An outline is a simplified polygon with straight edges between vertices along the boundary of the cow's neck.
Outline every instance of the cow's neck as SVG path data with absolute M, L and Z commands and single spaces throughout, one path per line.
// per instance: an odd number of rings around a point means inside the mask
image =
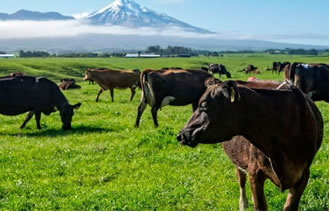
M 54 91 L 52 95 L 53 99 L 53 103 L 56 108 L 58 108 L 59 111 L 62 111 L 66 105 L 70 104 L 69 103 L 68 101 L 61 91 L 58 88 L 58 91 Z
M 107 89 L 105 88 L 107 87 L 105 82 L 104 81 L 104 75 L 99 73 L 100 72 L 94 72 L 96 73 L 91 72 L 92 80 L 93 80 L 99 84 L 103 89 Z
M 243 126 L 241 134 L 249 140 L 254 145 L 259 149 L 269 158 L 274 171 L 277 175 L 283 189 L 285 189 L 290 186 L 300 178 L 303 170 L 306 168 L 307 164 L 306 152 L 302 150 L 307 148 L 301 148 L 305 143 L 294 137 L 296 135 L 290 135 L 290 129 L 291 122 L 287 123 L 286 116 L 288 114 L 280 114 L 276 109 L 275 103 L 276 99 L 271 98 L 267 98 L 255 92 L 251 92 L 250 95 L 244 96 L 244 91 L 243 91 L 240 104 L 245 108 L 244 116 L 242 114 L 242 120 Z M 298 126 L 291 126 L 292 127 L 300 127 Z

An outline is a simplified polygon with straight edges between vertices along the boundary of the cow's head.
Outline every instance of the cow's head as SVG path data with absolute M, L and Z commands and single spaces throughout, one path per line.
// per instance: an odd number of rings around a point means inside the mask
M 209 70 L 213 73 L 218 73 L 219 71 L 219 64 L 210 64 L 209 66 Z
M 240 100 L 240 95 L 235 81 L 228 81 L 221 83 L 211 83 L 210 85 L 200 100 L 199 106 L 185 126 L 178 135 L 177 139 L 181 144 L 193 147 L 197 146 L 200 143 L 208 144 L 213 143 L 217 143 L 231 139 L 237 133 L 239 121 L 239 114 L 235 112 Z
M 83 79 L 83 80 L 87 81 L 85 80 L 92 80 L 91 77 L 91 73 L 92 69 L 87 69 L 85 73 L 85 75 Z
M 74 111 L 75 109 L 79 109 L 81 105 L 81 103 L 78 103 L 74 105 L 66 104 L 60 109 L 60 114 L 63 125 L 62 128 L 64 130 L 70 130 L 72 129 L 71 125 L 73 114 L 74 116 Z

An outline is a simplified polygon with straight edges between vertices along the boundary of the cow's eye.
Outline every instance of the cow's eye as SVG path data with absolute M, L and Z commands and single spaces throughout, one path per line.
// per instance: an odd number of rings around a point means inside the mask
M 200 110 L 203 111 L 207 111 L 207 102 L 203 102 L 200 106 Z

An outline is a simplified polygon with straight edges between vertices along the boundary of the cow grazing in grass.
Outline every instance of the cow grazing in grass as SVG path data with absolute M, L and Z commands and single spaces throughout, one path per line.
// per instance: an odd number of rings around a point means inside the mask
M 216 74 L 217 73 L 218 73 L 220 78 L 221 78 L 221 75 L 225 75 L 228 77 L 226 78 L 231 78 L 231 76 L 230 72 L 227 71 L 226 67 L 222 64 L 210 64 L 209 66 L 209 70 L 212 75 Z
M 329 65 L 325 64 L 311 64 L 297 63 L 293 63 L 290 68 L 291 69 L 286 70 L 286 79 L 291 81 L 305 93 L 311 97 L 313 101 L 324 101 L 329 102 Z
M 81 106 L 81 102 L 75 105 L 70 105 L 69 103 L 58 87 L 55 83 L 45 78 L 39 78 L 23 76 L 21 77 L 6 77 L 0 78 L 0 113 L 4 115 L 17 115 L 28 112 L 24 122 L 20 128 L 24 128 L 27 122 L 35 115 L 38 130 L 41 129 L 40 121 L 41 113 L 48 115 L 55 111 L 55 109 L 59 110 L 64 130 L 68 130 L 72 129 L 71 126 L 72 117 L 74 114 L 73 110 L 77 109 Z
M 81 87 L 80 85 L 76 84 L 76 83 L 74 79 L 63 79 L 59 80 L 61 81 L 59 85 L 58 84 L 59 88 L 61 88 L 63 90 L 76 89 L 80 89 Z
M 308 182 L 310 169 L 313 159 L 321 145 L 323 134 L 323 122 L 321 114 L 316 106 L 301 90 L 294 86 L 282 90 L 266 89 L 255 89 L 240 85 L 233 81 L 229 81 L 222 83 L 211 84 L 200 99 L 198 108 L 178 136 L 178 140 L 181 144 L 194 147 L 201 143 L 209 144 L 227 141 L 232 143 L 224 143 L 225 150 L 237 167 L 241 188 L 241 210 L 247 206 L 245 191 L 245 171 L 249 175 L 255 210 L 267 210 L 267 205 L 264 194 L 264 182 L 268 178 L 283 191 L 289 189 L 287 200 L 284 206 L 284 210 L 298 210 L 300 199 Z
M 131 101 L 132 101 L 134 97 L 136 92 L 135 90 L 137 87 L 141 87 L 139 82 L 140 72 L 138 69 L 136 69 L 132 71 L 121 70 L 121 71 L 105 69 L 88 69 L 85 75 L 84 80 L 92 80 L 99 84 L 100 88 L 101 87 L 97 95 L 96 102 L 98 102 L 100 96 L 103 92 L 104 91 L 109 89 L 112 101 L 113 103 L 114 101 L 114 89 L 125 89 L 130 88 L 131 92 L 130 102 Z
M 204 82 L 209 78 L 213 76 L 203 71 L 197 70 L 145 70 L 141 75 L 142 95 L 140 104 L 138 108 L 138 112 L 135 127 L 139 126 L 140 119 L 145 109 L 148 104 L 153 108 L 151 109 L 154 125 L 158 128 L 157 114 L 158 110 L 167 105 L 182 106 L 192 104 L 194 111 L 197 107 L 199 99 L 206 89 Z
M 256 74 L 260 74 L 260 70 L 259 72 L 258 67 L 253 66 L 255 65 L 249 64 L 247 67 L 239 71 L 240 72 L 245 72 L 247 74 L 251 73 Z

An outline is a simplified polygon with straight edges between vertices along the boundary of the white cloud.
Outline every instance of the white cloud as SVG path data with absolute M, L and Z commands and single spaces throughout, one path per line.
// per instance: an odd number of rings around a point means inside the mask
M 72 15 L 75 19 L 81 19 L 86 17 L 91 13 L 89 12 L 84 12 L 80 13 Z
M 145 27 L 141 28 L 134 28 L 119 26 L 100 26 L 88 25 L 78 21 L 74 20 L 68 21 L 0 21 L 0 39 L 25 38 L 40 38 L 47 37 L 51 38 L 56 37 L 72 37 L 85 34 L 98 34 L 123 35 L 156 36 L 154 35 L 163 36 L 170 36 L 188 38 L 207 38 L 216 37 L 216 34 L 203 34 L 192 32 L 187 32 L 182 29 L 177 27 L 157 28 L 149 28 Z
M 234 32 L 228 32 L 212 34 L 202 34 L 194 32 L 189 32 L 177 27 L 155 28 L 149 28 L 145 27 L 141 28 L 134 28 L 119 26 L 100 26 L 88 25 L 76 20 L 71 20 L 69 21 L 0 21 L 0 40 L 8 39 L 45 38 L 74 37 L 79 35 L 92 34 L 117 35 L 155 36 L 169 36 L 181 38 L 219 39 L 222 40 L 265 40 L 278 42 L 293 43 L 326 44 L 328 43 L 328 35 L 323 35 L 315 33 L 301 33 L 273 34 L 253 34 Z

